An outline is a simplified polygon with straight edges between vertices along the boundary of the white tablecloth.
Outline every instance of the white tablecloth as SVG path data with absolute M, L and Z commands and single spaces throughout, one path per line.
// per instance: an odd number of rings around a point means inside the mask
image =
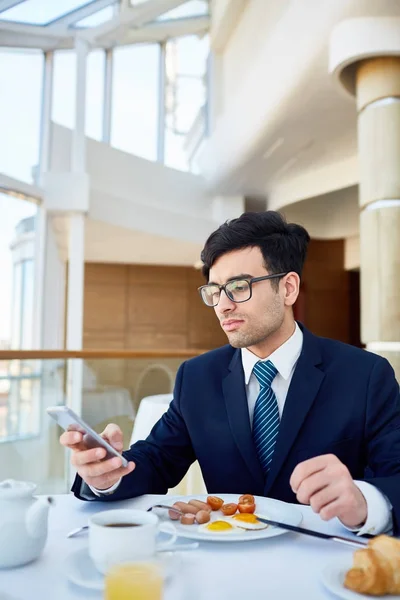
M 201 543 L 199 549 L 181 554 L 183 567 L 173 582 L 166 589 L 165 600 L 241 600 L 249 598 L 253 600 L 293 600 L 298 599 L 317 600 L 334 598 L 323 587 L 319 579 L 321 569 L 330 562 L 353 554 L 354 548 L 290 532 L 278 537 L 253 542 L 235 543 Z M 15 600 L 101 600 L 101 593 L 80 588 L 69 582 L 65 572 L 65 558 L 71 553 L 87 545 L 87 535 L 67 539 L 66 534 L 72 529 L 87 523 L 89 515 L 100 510 L 123 507 L 147 508 L 163 498 L 159 496 L 143 496 L 137 499 L 105 505 L 95 502 L 82 502 L 69 495 L 55 497 L 55 503 L 51 510 L 49 522 L 49 537 L 44 553 L 37 561 L 27 566 L 10 570 L 0 570 L 0 599 L 6 597 Z M 300 507 L 304 517 L 303 526 L 333 533 L 343 534 L 344 530 L 336 520 L 325 524 L 307 507 Z

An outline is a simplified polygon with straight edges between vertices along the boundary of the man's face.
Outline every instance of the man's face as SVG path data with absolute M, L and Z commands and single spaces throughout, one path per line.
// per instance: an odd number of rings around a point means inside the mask
M 230 343 L 233 347 L 240 348 L 255 346 L 261 343 L 281 327 L 285 315 L 284 286 L 280 280 L 265 280 L 252 284 L 252 296 L 247 302 L 235 303 L 227 297 L 223 290 L 218 304 L 214 309 L 222 327 L 226 334 Z M 216 261 L 210 270 L 209 279 L 212 283 L 223 284 L 235 278 L 248 279 L 268 275 L 263 259 L 261 251 L 257 246 L 234 251 L 223 255 Z M 278 290 L 274 286 L 277 282 L 281 282 Z

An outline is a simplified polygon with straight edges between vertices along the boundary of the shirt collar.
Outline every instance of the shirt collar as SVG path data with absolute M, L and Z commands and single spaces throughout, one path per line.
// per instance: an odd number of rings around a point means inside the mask
M 261 360 L 263 361 L 270 360 L 274 365 L 281 376 L 286 380 L 288 379 L 297 362 L 301 352 L 303 341 L 303 334 L 297 323 L 296 324 L 295 331 L 289 339 L 272 353 L 269 357 Z M 261 359 L 246 348 L 242 348 L 241 351 L 242 363 L 244 372 L 246 386 L 248 384 L 255 364 Z

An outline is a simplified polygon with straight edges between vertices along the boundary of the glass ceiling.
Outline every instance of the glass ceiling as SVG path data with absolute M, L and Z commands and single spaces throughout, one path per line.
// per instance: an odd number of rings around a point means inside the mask
M 207 0 L 190 0 L 174 9 L 167 12 L 160 16 L 157 20 L 170 20 L 182 18 L 188 18 L 202 16 L 207 16 L 209 13 L 208 3 Z
M 95 3 L 98 0 L 24 0 L 16 5 L 0 13 L 1 20 L 37 25 L 47 25 L 54 21 L 79 8 Z
M 111 19 L 115 14 L 114 10 L 119 0 L 110 0 L 110 6 L 103 7 L 105 3 L 98 0 L 15 0 L 15 5 L 0 11 L 0 21 L 5 21 L 38 26 L 48 26 L 54 24 L 67 15 L 73 17 L 74 13 L 87 6 L 89 15 L 79 19 L 81 13 L 77 15 L 77 22 L 73 24 L 73 18 L 69 21 L 72 27 L 83 28 L 95 27 Z M 159 16 L 156 20 L 171 20 L 209 15 L 208 0 L 186 0 L 183 4 Z M 131 0 L 130 4 L 133 8 L 149 0 Z M 100 5 L 99 10 L 95 11 L 96 4 Z
M 111 19 L 114 15 L 115 5 L 110 5 L 99 11 L 75 23 L 73 27 L 80 28 L 86 28 L 95 27 Z

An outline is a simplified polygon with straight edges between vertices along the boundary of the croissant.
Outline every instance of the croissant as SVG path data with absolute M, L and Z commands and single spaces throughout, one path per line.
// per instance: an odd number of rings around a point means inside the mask
M 392 594 L 400 594 L 400 540 L 384 535 L 380 535 L 370 540 L 367 547 L 354 553 L 353 562 L 353 566 L 346 574 L 344 585 L 347 588 L 356 592 L 374 596 L 382 596 Z

